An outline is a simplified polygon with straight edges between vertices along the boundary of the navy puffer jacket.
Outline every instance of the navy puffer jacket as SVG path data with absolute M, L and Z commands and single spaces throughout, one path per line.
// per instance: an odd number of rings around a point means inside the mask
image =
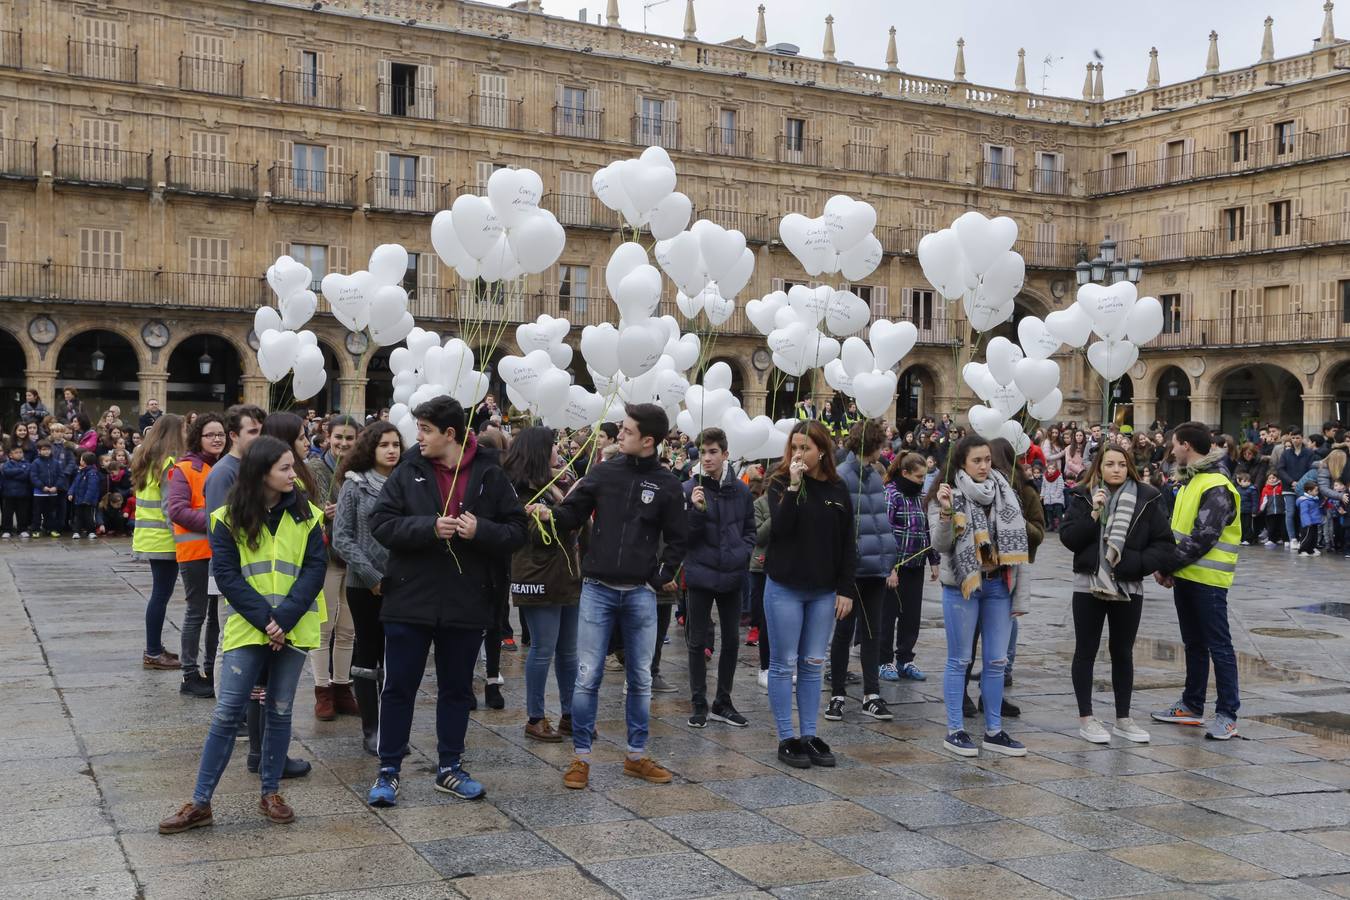
M 752 496 L 747 486 L 728 472 L 719 483 L 716 479 L 698 474 L 685 483 L 683 488 L 687 503 L 688 543 L 684 565 L 685 581 L 690 588 L 718 591 L 729 591 L 742 586 L 756 540 L 756 529 Z M 702 484 L 704 489 L 706 511 L 698 511 L 689 499 L 695 486 Z
M 845 484 L 855 512 L 857 556 L 856 577 L 887 577 L 898 560 L 897 543 L 890 523 L 884 482 L 873 466 L 863 465 L 861 488 L 859 476 L 860 465 L 856 455 L 850 452 L 839 466 L 838 472 Z

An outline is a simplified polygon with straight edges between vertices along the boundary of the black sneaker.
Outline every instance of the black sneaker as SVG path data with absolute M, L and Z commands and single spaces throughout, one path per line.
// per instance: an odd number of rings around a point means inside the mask
M 982 749 L 1008 756 L 1023 757 L 1027 755 L 1026 746 L 1011 738 L 1004 730 L 995 735 L 986 734 L 981 745 Z
M 1001 716 L 1007 718 L 1016 718 L 1020 717 L 1021 710 L 1019 706 L 1005 699 L 1001 703 Z M 982 696 L 978 704 L 978 710 L 983 713 L 984 707 Z M 970 716 L 974 713 L 966 713 Z
M 811 768 L 811 759 L 802 741 L 796 737 L 780 741 L 778 749 L 778 760 L 788 766 L 801 769 Z
M 862 676 L 858 673 L 851 671 L 847 671 L 845 678 L 845 683 L 849 685 L 862 684 Z
M 191 696 L 204 699 L 211 699 L 215 696 L 212 683 L 206 679 L 198 672 L 191 672 L 186 674 L 180 687 L 180 693 Z
M 737 727 L 747 727 L 749 723 L 734 707 L 729 705 L 721 708 L 714 706 L 709 717 L 713 720 Z
M 874 696 L 864 701 L 862 708 L 862 712 L 866 715 L 878 720 L 887 721 L 893 720 L 894 717 L 884 700 L 878 696 Z
M 845 698 L 836 696 L 829 701 L 827 708 L 823 715 L 825 719 L 832 721 L 841 721 L 844 717 Z
M 707 715 L 703 712 L 694 712 L 689 718 L 687 723 L 689 727 L 698 729 L 705 728 L 707 723 Z
M 977 709 L 975 704 L 970 698 L 968 694 L 965 694 L 963 698 L 962 708 L 964 717 L 973 717 L 977 715 Z
M 490 708 L 496 710 L 503 709 L 505 705 L 499 684 L 490 682 L 485 685 L 485 692 L 484 697 L 486 705 Z
M 832 767 L 836 766 L 836 760 L 829 747 L 824 741 L 817 736 L 812 736 L 802 741 L 811 764 L 823 767 Z

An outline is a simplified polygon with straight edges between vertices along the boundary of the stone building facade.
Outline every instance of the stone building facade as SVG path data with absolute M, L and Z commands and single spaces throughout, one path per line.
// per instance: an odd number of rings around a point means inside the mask
M 897 414 L 963 409 L 956 373 L 966 332 L 959 310 L 931 291 L 914 256 L 919 238 L 972 208 L 1017 219 L 1029 274 L 1016 313 L 1043 315 L 1074 300 L 1074 265 L 1108 236 L 1146 265 L 1141 291 L 1164 299 L 1168 326 L 1111 394 L 1119 409 L 1139 423 L 1194 416 L 1231 428 L 1250 417 L 1313 424 L 1350 415 L 1350 47 L 1335 38 L 1330 17 L 1312 51 L 1276 58 L 1269 25 L 1258 63 L 1222 69 L 1216 39 L 1203 77 L 1163 86 L 1153 56 L 1144 89 L 1107 101 L 1101 67 L 1090 66 L 1080 100 L 1028 93 L 1020 57 L 1013 91 L 968 83 L 962 41 L 949 80 L 901 72 L 895 30 L 878 69 L 837 61 L 829 18 L 819 59 L 767 42 L 772 12 L 761 6 L 753 40 L 701 41 L 690 3 L 682 39 L 625 30 L 613 1 L 602 23 L 556 18 L 531 0 L 507 8 L 453 0 L 214 1 L 186 5 L 153 0 L 7 0 L 0 13 L 0 422 L 32 386 L 49 405 L 65 384 L 77 385 L 92 407 L 138 408 L 152 395 L 179 409 L 275 400 L 253 357 L 252 312 L 271 299 L 261 273 L 284 251 L 322 272 L 360 269 L 374 245 L 399 241 L 415 255 L 406 281 L 420 325 L 455 334 L 466 317 L 517 323 L 547 312 L 582 326 L 618 317 L 603 287 L 603 264 L 620 239 L 617 218 L 591 196 L 590 173 L 653 143 L 668 147 L 698 215 L 744 232 L 759 261 L 740 302 L 807 277 L 777 240 L 777 220 L 792 211 L 817 216 L 830 194 L 846 192 L 877 206 L 884 264 L 855 290 L 879 316 L 914 320 L 922 337 L 903 367 Z M 569 240 L 559 264 L 485 305 L 430 250 L 429 218 L 464 191 L 479 193 L 497 166 L 534 167 Z M 693 326 L 731 366 L 748 411 L 781 411 L 806 391 L 826 399 L 828 387 L 775 375 L 758 335 L 740 310 L 723 327 Z M 364 411 L 389 403 L 387 357 L 349 336 L 321 305 L 313 327 L 329 360 L 330 387 L 310 406 Z M 1104 387 L 1078 354 L 1065 354 L 1065 418 L 1099 418 Z M 495 355 L 514 350 L 510 328 Z

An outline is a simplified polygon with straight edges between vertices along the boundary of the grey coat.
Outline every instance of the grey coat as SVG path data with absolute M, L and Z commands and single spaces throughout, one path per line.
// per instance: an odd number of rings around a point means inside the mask
M 850 452 L 839 466 L 838 472 L 845 484 L 854 508 L 856 525 L 857 564 L 855 576 L 861 578 L 886 578 L 898 561 L 898 548 L 889 518 L 884 481 L 873 466 L 861 465 L 862 477 L 861 486 L 859 477 L 860 465 L 856 455 Z
M 347 585 L 368 590 L 381 583 L 386 569 L 389 555 L 388 549 L 373 538 L 370 526 L 370 516 L 381 493 L 363 473 L 350 471 L 345 474 L 345 479 L 337 499 L 337 509 L 332 528 L 332 548 L 347 564 Z

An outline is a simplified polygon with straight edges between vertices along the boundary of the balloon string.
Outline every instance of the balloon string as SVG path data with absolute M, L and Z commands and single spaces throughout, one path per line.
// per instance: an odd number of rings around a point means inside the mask
M 449 517 L 449 507 L 454 495 L 458 477 L 461 469 L 461 465 L 457 464 L 453 473 L 451 484 L 442 508 L 442 517 Z M 452 545 L 453 536 L 445 538 L 445 544 L 448 551 L 454 560 L 459 573 L 463 575 L 463 570 L 456 553 Z M 462 509 L 458 511 L 462 514 Z

